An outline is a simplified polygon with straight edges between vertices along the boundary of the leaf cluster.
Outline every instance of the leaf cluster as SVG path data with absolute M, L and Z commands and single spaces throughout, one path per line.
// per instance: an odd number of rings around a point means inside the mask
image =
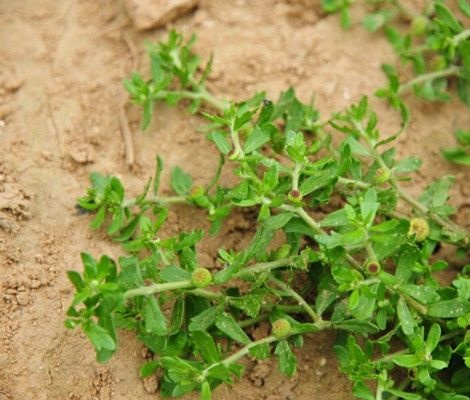
M 201 114 L 206 120 L 205 134 L 220 154 L 220 167 L 207 187 L 195 184 L 190 174 L 175 166 L 171 172 L 171 186 L 176 195 L 169 197 L 158 195 L 163 161 L 157 157 L 157 168 L 139 196 L 128 198 L 119 178 L 92 173 L 88 193 L 78 200 L 80 206 L 95 214 L 91 224 L 94 229 L 105 228 L 110 238 L 122 245 L 127 253 L 116 262 L 106 256 L 96 259 L 87 253 L 82 254 L 83 272 L 69 271 L 69 278 L 77 291 L 67 312 L 66 325 L 70 328 L 81 327 L 95 348 L 98 361 L 106 363 L 118 347 L 117 329 L 133 330 L 152 355 L 141 367 L 142 377 L 161 371 L 160 387 L 163 395 L 178 396 L 199 389 L 202 400 L 210 399 L 213 388 L 241 376 L 244 368 L 240 361 L 245 356 L 260 359 L 276 356 L 281 371 L 290 376 L 296 372 L 295 348 L 303 346 L 303 336 L 327 329 L 337 331 L 336 351 L 341 369 L 353 382 L 355 397 L 365 399 L 470 399 L 468 382 L 470 362 L 470 268 L 469 264 L 447 285 L 436 279 L 436 272 L 449 269 L 449 264 L 432 256 L 442 242 L 461 250 L 468 249 L 468 233 L 450 220 L 455 210 L 448 202 L 453 179 L 446 176 L 428 186 L 417 200 L 401 187 L 420 167 L 421 161 L 414 157 L 399 159 L 390 144 L 396 137 L 383 138 L 377 127 L 378 118 L 365 99 L 323 122 L 313 104 L 302 104 L 291 87 L 272 102 L 261 92 L 242 102 L 221 105 L 199 98 L 215 111 Z M 202 289 L 192 274 L 202 266 L 196 249 L 206 233 L 200 229 L 171 236 L 163 228 L 170 208 L 185 204 L 204 210 L 211 224 L 210 235 L 217 234 L 228 215 L 247 207 L 257 214 L 249 246 L 241 250 L 220 248 L 210 284 Z M 195 70 L 195 55 L 167 58 L 167 54 L 185 54 L 187 46 L 172 32 L 167 43 L 151 48 L 151 58 L 164 66 L 143 90 L 171 72 L 189 92 L 200 96 L 200 86 L 186 86 Z M 251 328 L 264 323 L 274 325 L 273 333 L 255 341 Z M 230 186 L 220 178 L 223 165 L 229 164 L 236 178 Z M 414 231 L 412 220 L 426 229 Z M 283 237 L 283 243 L 275 247 L 274 238 Z

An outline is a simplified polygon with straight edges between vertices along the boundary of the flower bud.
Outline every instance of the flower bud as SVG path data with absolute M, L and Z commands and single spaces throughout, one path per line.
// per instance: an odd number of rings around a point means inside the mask
M 376 261 L 369 261 L 366 266 L 367 271 L 371 274 L 376 274 L 380 272 L 381 271 L 381 267 L 379 263 Z
M 197 198 L 204 195 L 204 190 L 202 186 L 198 185 L 194 185 L 191 190 L 189 196 L 191 199 Z
M 414 36 L 419 36 L 425 33 L 429 20 L 424 16 L 420 15 L 419 15 L 414 18 L 413 19 L 411 25 L 411 34 Z
M 410 225 L 408 233 L 409 237 L 410 236 L 414 235 L 416 240 L 416 241 L 421 242 L 423 241 L 429 236 L 430 230 L 428 223 L 425 219 L 421 218 L 412 218 L 410 221 Z
M 291 330 L 291 325 L 289 321 L 285 319 L 278 319 L 272 323 L 272 334 L 278 338 L 284 338 L 290 334 Z
M 292 203 L 296 204 L 297 205 L 301 204 L 303 197 L 302 193 L 298 190 L 294 189 L 288 193 L 288 200 Z
M 390 170 L 382 168 L 378 168 L 375 173 L 374 176 L 374 180 L 376 184 L 382 184 L 386 182 L 390 179 Z
M 194 286 L 201 288 L 208 286 L 212 281 L 212 276 L 211 272 L 207 269 L 202 267 L 198 267 L 200 268 L 195 269 L 192 274 L 191 276 L 191 280 Z

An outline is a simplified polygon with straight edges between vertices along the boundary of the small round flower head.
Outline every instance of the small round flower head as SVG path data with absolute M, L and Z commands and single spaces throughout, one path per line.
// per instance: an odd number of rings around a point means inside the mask
M 376 274 L 380 272 L 381 268 L 380 264 L 376 261 L 369 261 L 366 266 L 367 271 L 372 274 Z
M 300 204 L 303 198 L 303 196 L 301 192 L 299 190 L 293 189 L 288 194 L 288 200 L 291 202 L 295 204 Z
M 194 185 L 196 186 L 193 186 L 190 192 L 190 197 L 192 198 L 196 198 L 201 196 L 204 195 L 204 191 L 203 187 L 199 185 Z
M 382 168 L 378 168 L 375 173 L 374 176 L 374 180 L 376 184 L 382 184 L 386 182 L 390 179 L 390 171 L 386 169 Z
M 429 235 L 430 231 L 429 225 L 425 219 L 416 217 L 417 218 L 412 218 L 410 221 L 410 225 L 408 233 L 408 235 L 412 236 L 413 234 L 415 237 L 416 241 L 421 242 L 425 240 Z
M 195 287 L 202 288 L 208 286 L 212 281 L 212 276 L 211 272 L 207 269 L 202 267 L 198 267 L 200 268 L 195 269 L 192 274 L 191 276 L 191 280 Z
M 283 338 L 289 335 L 291 331 L 291 325 L 289 321 L 285 319 L 278 319 L 272 323 L 272 334 L 278 338 Z
M 427 25 L 429 21 L 425 16 L 419 15 L 415 17 L 414 17 L 411 24 L 411 31 L 412 35 L 417 36 L 422 35 L 426 30 Z

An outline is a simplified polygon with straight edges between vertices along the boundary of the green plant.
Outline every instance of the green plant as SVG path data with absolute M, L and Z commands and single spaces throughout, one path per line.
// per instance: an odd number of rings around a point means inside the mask
M 105 227 L 109 236 L 129 253 L 115 262 L 105 255 L 96 261 L 90 254 L 82 253 L 83 273 L 68 271 L 76 293 L 67 312 L 66 327 L 80 327 L 93 344 L 100 362 L 109 360 L 117 348 L 117 329 L 132 329 L 153 354 L 141 367 L 142 377 L 162 370 L 160 386 L 163 395 L 178 396 L 199 389 L 203 400 L 208 400 L 217 384 L 230 383 L 243 374 L 242 356 L 263 359 L 275 355 L 281 371 L 290 376 L 297 370 L 294 348 L 302 346 L 304 335 L 327 329 L 339 332 L 335 348 L 342 371 L 352 380 L 354 396 L 364 399 L 469 399 L 470 353 L 470 265 L 454 275 L 449 285 L 440 283 L 434 273 L 450 268 L 447 263 L 432 256 L 441 241 L 462 250 L 468 250 L 469 234 L 450 219 L 455 210 L 448 202 L 452 178 L 447 176 L 430 184 L 416 200 L 401 187 L 422 164 L 414 157 L 398 160 L 392 147 L 384 147 L 391 139 L 382 140 L 377 129 L 377 117 L 364 97 L 358 104 L 322 123 L 314 105 L 301 103 L 290 88 L 274 103 L 260 93 L 241 103 L 221 103 L 210 95 L 200 96 L 200 87 L 191 87 L 182 99 L 193 101 L 196 96 L 218 112 L 201 114 L 209 121 L 205 134 L 221 153 L 220 167 L 207 187 L 195 185 L 190 175 L 176 166 L 170 173 L 174 197 L 158 196 L 163 161 L 158 157 L 155 173 L 139 196 L 128 198 L 119 178 L 92 173 L 90 189 L 78 202 L 81 207 L 95 214 L 91 228 Z M 206 210 L 211 226 L 210 234 L 216 234 L 230 213 L 248 207 L 258 212 L 250 244 L 242 250 L 219 249 L 217 268 L 209 271 L 198 262 L 197 247 L 205 232 L 197 229 L 170 237 L 162 233 L 169 207 L 187 204 Z M 169 34 L 177 49 L 162 44 L 150 53 L 152 61 L 169 59 L 168 52 L 187 52 L 188 61 L 195 58 L 176 32 Z M 250 335 L 252 326 L 271 322 L 273 333 L 256 341 Z M 224 163 L 230 163 L 238 182 L 229 187 L 219 178 Z M 166 99 L 183 89 L 173 85 L 153 92 L 153 99 Z M 285 242 L 274 248 L 272 240 L 280 231 Z M 338 145 L 333 144 L 332 135 L 345 135 Z M 151 87 L 159 75 L 144 84 Z M 170 63 L 162 75 L 174 69 Z M 134 85 L 126 85 L 135 97 Z
M 378 90 L 375 95 L 387 99 L 391 105 L 400 111 L 405 126 L 409 120 L 409 110 L 403 99 L 404 94 L 412 90 L 418 96 L 429 101 L 446 101 L 450 99 L 450 88 L 455 85 L 459 98 L 470 108 L 470 28 L 467 20 L 470 16 L 470 5 L 467 0 L 458 1 L 459 10 L 462 17 L 461 21 L 441 0 L 426 1 L 421 14 L 407 8 L 406 3 L 396 0 L 365 1 L 370 11 L 363 19 L 364 28 L 372 32 L 383 29 L 389 41 L 400 58 L 401 64 L 399 68 L 386 63 L 382 67 L 388 79 L 388 85 Z M 341 10 L 344 15 L 352 2 L 334 2 L 324 1 L 324 8 L 328 11 L 333 12 Z M 412 77 L 406 81 L 402 78 L 406 73 L 403 68 L 408 64 L 412 66 Z M 406 21 L 407 26 L 404 30 L 402 20 Z
M 456 139 L 457 137 L 458 146 L 454 148 L 448 149 L 443 150 L 443 156 L 448 160 L 457 164 L 468 166 L 470 166 L 470 132 L 468 131 L 460 130 L 455 133 Z

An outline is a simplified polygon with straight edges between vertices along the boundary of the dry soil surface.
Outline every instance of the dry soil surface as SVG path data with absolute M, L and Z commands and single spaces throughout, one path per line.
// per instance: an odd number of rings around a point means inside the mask
M 186 115 L 183 108 L 157 107 L 155 121 L 146 135 L 138 133 L 139 110 L 130 107 L 129 114 L 135 147 L 136 165 L 130 170 L 125 163 L 118 113 L 126 97 L 121 81 L 138 65 L 146 69 L 145 40 L 154 41 L 167 35 L 164 29 L 138 33 L 134 30 L 122 3 L 116 0 L 0 0 L 0 395 L 0 399 L 42 400 L 91 399 L 141 400 L 158 398 L 154 381 L 142 382 L 137 371 L 146 354 L 132 335 L 123 332 L 119 354 L 106 366 L 97 365 L 91 345 L 79 331 L 67 331 L 63 325 L 64 313 L 73 293 L 64 271 L 80 268 L 79 251 L 118 256 L 119 248 L 88 228 L 89 217 L 76 213 L 75 200 L 87 188 L 89 172 L 95 170 L 119 175 L 131 190 L 138 190 L 152 173 L 155 154 L 160 154 L 167 166 L 178 165 L 192 172 L 196 181 L 203 182 L 210 177 L 217 162 L 216 152 L 196 129 L 201 120 Z M 201 0 L 197 10 L 177 21 L 176 25 L 184 34 L 197 33 L 199 38 L 196 48 L 204 57 L 214 52 L 215 60 L 210 86 L 213 92 L 242 100 L 256 90 L 265 90 L 273 98 L 290 85 L 295 86 L 301 98 L 307 101 L 314 92 L 318 107 L 325 115 L 345 107 L 384 83 L 379 67 L 383 61 L 395 62 L 393 55 L 382 34 L 370 35 L 357 24 L 349 31 L 340 30 L 338 17 L 322 15 L 317 0 Z M 222 387 L 216 390 L 213 399 L 264 399 L 269 400 L 306 399 L 351 400 L 348 381 L 339 373 L 331 349 L 335 334 L 325 333 L 308 338 L 305 346 L 299 353 L 299 374 L 290 380 L 279 375 L 273 362 L 248 363 L 248 374 L 231 388 Z M 470 125 L 469 111 L 456 102 L 443 105 L 425 105 L 410 98 L 414 121 L 399 145 L 400 155 L 416 154 L 424 158 L 423 169 L 410 191 L 416 193 L 433 178 L 448 173 L 456 174 L 457 182 L 453 204 L 459 208 L 459 219 L 468 226 L 469 172 L 442 161 L 439 155 L 440 148 L 453 145 L 452 130 Z M 250 215 L 239 215 L 227 222 L 222 237 L 205 241 L 200 250 L 208 263 L 213 262 L 219 245 L 238 246 L 252 233 Z M 204 216 L 184 207 L 172 212 L 170 230 L 184 229 L 197 224 L 204 226 Z M 383 103 L 375 101 L 384 132 L 391 133 L 398 125 L 397 115 Z

